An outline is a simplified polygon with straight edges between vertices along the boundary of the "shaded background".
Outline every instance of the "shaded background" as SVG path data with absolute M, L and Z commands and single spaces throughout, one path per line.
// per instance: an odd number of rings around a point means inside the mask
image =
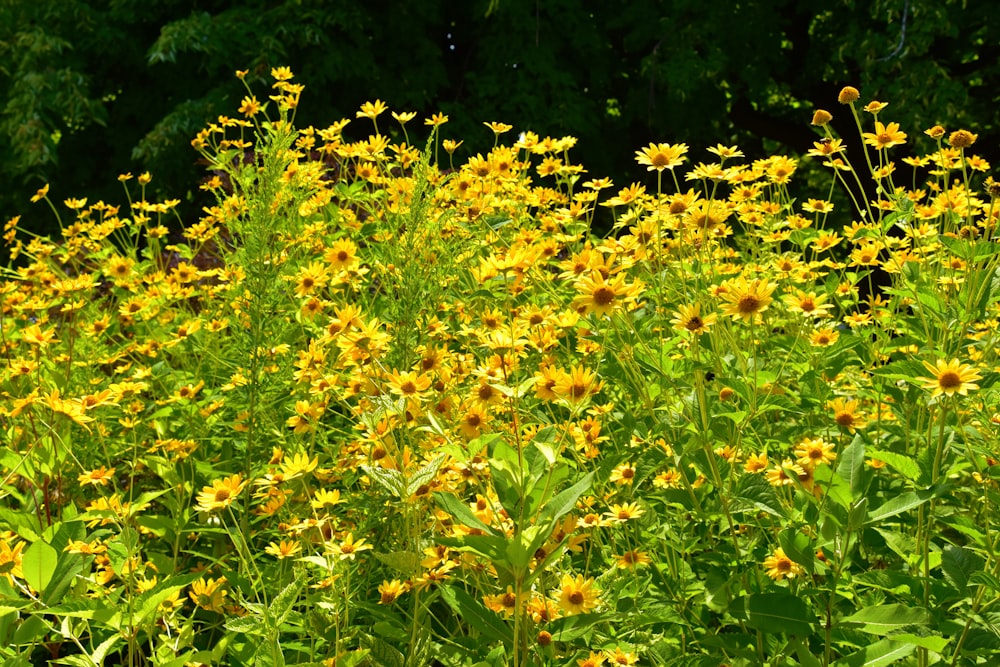
M 800 154 L 818 137 L 808 122 L 815 107 L 831 110 L 838 134 L 857 141 L 853 119 L 835 100 L 843 84 L 860 88 L 863 103 L 875 99 L 891 102 L 881 119 L 901 122 L 912 144 L 892 150 L 895 158 L 912 149 L 924 153 L 934 145 L 918 131 L 937 123 L 980 133 L 975 152 L 997 162 L 1000 83 L 1000 4 L 985 0 L 727 0 L 500 0 L 395 2 L 390 0 L 0 0 L 0 219 L 23 213 L 22 227 L 49 233 L 52 215 L 27 201 L 47 181 L 56 202 L 70 196 L 123 203 L 118 173 L 152 171 L 151 197 L 181 199 L 184 218 L 195 219 L 202 204 L 197 185 L 203 174 L 189 141 L 199 129 L 221 114 L 234 115 L 244 91 L 233 72 L 245 68 L 259 98 L 266 98 L 271 66 L 289 65 L 306 88 L 296 122 L 321 127 L 354 114 L 363 101 L 380 98 L 399 111 L 434 112 L 450 114 L 442 136 L 465 140 L 456 157 L 489 149 L 493 135 L 481 122 L 496 120 L 551 136 L 574 135 L 581 140 L 571 155 L 594 176 L 611 176 L 618 187 L 647 177 L 633 160 L 634 151 L 650 142 L 688 142 L 694 162 L 715 157 L 703 150 L 714 143 L 738 144 L 751 160 L 776 150 Z M 358 139 L 371 125 L 358 123 Z

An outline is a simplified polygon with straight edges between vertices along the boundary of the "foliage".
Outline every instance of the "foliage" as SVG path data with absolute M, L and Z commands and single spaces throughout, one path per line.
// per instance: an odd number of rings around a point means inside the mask
M 174 238 L 165 224 L 176 216 L 177 201 L 150 198 L 151 175 L 123 175 L 127 206 L 71 198 L 58 207 L 44 186 L 33 198 L 50 206 L 62 231 L 58 241 L 33 234 L 14 217 L 3 237 L 15 261 L 4 270 L 2 314 L 0 574 L 0 655 L 12 665 L 47 659 L 63 664 L 450 665 L 759 665 L 990 664 L 1000 651 L 995 605 L 1000 598 L 996 530 L 997 478 L 998 187 L 967 130 L 908 136 L 874 100 L 861 108 L 856 89 L 841 90 L 839 112 L 856 125 L 863 152 L 847 153 L 824 110 L 813 115 L 821 133 L 808 156 L 828 168 L 829 187 L 878 193 L 844 214 L 825 197 L 794 202 L 787 189 L 800 163 L 783 154 L 749 161 L 736 146 L 712 146 L 713 162 L 689 165 L 687 144 L 651 144 L 634 154 L 650 181 L 617 188 L 571 161 L 575 139 L 512 134 L 510 124 L 488 123 L 494 147 L 457 163 L 443 113 L 422 120 L 430 133 L 424 151 L 408 143 L 419 132 L 415 115 L 368 101 L 353 115 L 373 131 L 358 142 L 345 139 L 349 118 L 321 128 L 297 125 L 303 88 L 286 68 L 274 68 L 270 91 L 248 84 L 237 117 L 221 116 L 192 141 L 210 171 L 202 187 L 216 202 Z M 610 210 L 616 231 L 603 239 L 591 230 L 598 208 Z M 891 278 L 884 294 L 858 297 L 876 268 Z M 902 168 L 891 158 L 906 144 L 926 147 Z

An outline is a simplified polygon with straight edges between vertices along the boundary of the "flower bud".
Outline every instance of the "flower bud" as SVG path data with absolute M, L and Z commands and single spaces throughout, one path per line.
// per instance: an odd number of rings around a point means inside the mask
M 950 146 L 960 149 L 967 148 L 974 144 L 978 137 L 979 136 L 966 130 L 957 130 L 950 135 L 948 141 Z
M 823 126 L 829 123 L 832 119 L 832 115 L 827 110 L 819 109 L 814 112 L 811 124 L 815 126 Z
M 855 88 L 850 86 L 845 86 L 840 92 L 838 96 L 838 102 L 841 104 L 849 104 L 859 99 L 860 95 L 859 91 Z

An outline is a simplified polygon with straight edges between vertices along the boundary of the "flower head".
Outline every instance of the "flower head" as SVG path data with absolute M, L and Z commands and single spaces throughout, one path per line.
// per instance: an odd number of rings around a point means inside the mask
M 743 276 L 726 284 L 726 290 L 721 295 L 722 299 L 728 303 L 724 308 L 724 314 L 750 322 L 758 314 L 766 310 L 772 301 L 771 295 L 776 286 L 764 279 L 756 279 L 749 282 Z
M 650 143 L 648 147 L 636 152 L 636 161 L 641 165 L 647 165 L 647 171 L 655 170 L 659 172 L 665 169 L 672 169 L 685 161 L 684 156 L 688 150 L 688 146 L 683 143 L 675 145 Z
M 777 547 L 773 553 L 764 560 L 763 564 L 767 571 L 767 575 L 772 579 L 777 580 L 794 577 L 805 573 L 804 568 L 790 559 L 785 553 L 781 547 Z
M 558 595 L 559 607 L 569 614 L 587 613 L 595 608 L 598 603 L 598 592 L 594 587 L 594 578 L 585 579 L 581 576 L 564 575 L 561 580 L 561 588 Z
M 951 396 L 957 393 L 964 396 L 971 390 L 979 388 L 975 381 L 981 379 L 979 372 L 972 366 L 960 363 L 958 359 L 947 361 L 939 358 L 934 365 L 924 361 L 924 366 L 933 374 L 933 378 L 922 377 L 918 379 L 923 381 L 923 388 L 932 390 L 932 398 L 942 395 Z
M 197 510 L 204 512 L 212 512 L 224 509 L 230 506 L 234 500 L 238 497 L 247 484 L 239 473 L 229 477 L 213 481 L 211 485 L 203 487 L 197 498 Z

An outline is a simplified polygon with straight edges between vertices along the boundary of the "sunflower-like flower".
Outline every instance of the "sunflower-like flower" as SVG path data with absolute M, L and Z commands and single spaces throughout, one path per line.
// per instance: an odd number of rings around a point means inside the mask
M 724 310 L 725 314 L 747 321 L 752 321 L 756 315 L 766 310 L 772 301 L 771 295 L 777 286 L 764 279 L 756 279 L 749 282 L 742 276 L 734 280 L 727 282 L 725 291 L 721 293 L 721 297 L 726 303 Z
M 680 306 L 673 314 L 673 318 L 671 322 L 676 330 L 681 331 L 687 331 L 697 335 L 704 333 L 711 326 L 716 322 L 717 316 L 714 312 L 701 316 L 700 304 L 693 304 Z
M 573 577 L 567 574 L 562 577 L 558 600 L 560 608 L 569 614 L 575 614 L 586 613 L 594 609 L 598 603 L 599 593 L 594 587 L 594 578 L 585 579 L 581 576 Z
M 785 553 L 781 547 L 777 547 L 773 553 L 764 560 L 763 564 L 767 571 L 767 575 L 771 578 L 775 580 L 790 578 L 804 574 L 805 572 L 804 568 L 790 559 Z
M 876 148 L 876 150 L 882 150 L 897 145 L 901 145 L 906 143 L 907 134 L 899 130 L 900 124 L 892 122 L 885 124 L 875 121 L 875 133 L 863 133 L 862 135 L 865 143 Z
M 229 477 L 213 481 L 211 485 L 203 487 L 197 498 L 197 509 L 202 512 L 215 512 L 229 507 L 245 488 L 246 484 L 239 473 Z
M 825 441 L 820 438 L 807 438 L 798 444 L 794 451 L 798 465 L 807 471 L 815 470 L 819 465 L 831 463 L 836 457 L 833 444 Z
M 655 170 L 659 172 L 665 169 L 671 169 L 682 164 L 685 160 L 684 156 L 688 150 L 688 146 L 683 143 L 674 145 L 666 144 L 651 144 L 647 147 L 636 152 L 636 161 L 641 165 L 647 165 L 647 171 Z
M 932 391 L 932 398 L 942 395 L 951 396 L 957 393 L 964 396 L 970 391 L 979 388 L 975 381 L 981 379 L 979 372 L 972 366 L 960 363 L 958 359 L 947 361 L 939 358 L 934 365 L 924 361 L 924 366 L 933 374 L 933 378 L 920 377 L 924 388 Z

